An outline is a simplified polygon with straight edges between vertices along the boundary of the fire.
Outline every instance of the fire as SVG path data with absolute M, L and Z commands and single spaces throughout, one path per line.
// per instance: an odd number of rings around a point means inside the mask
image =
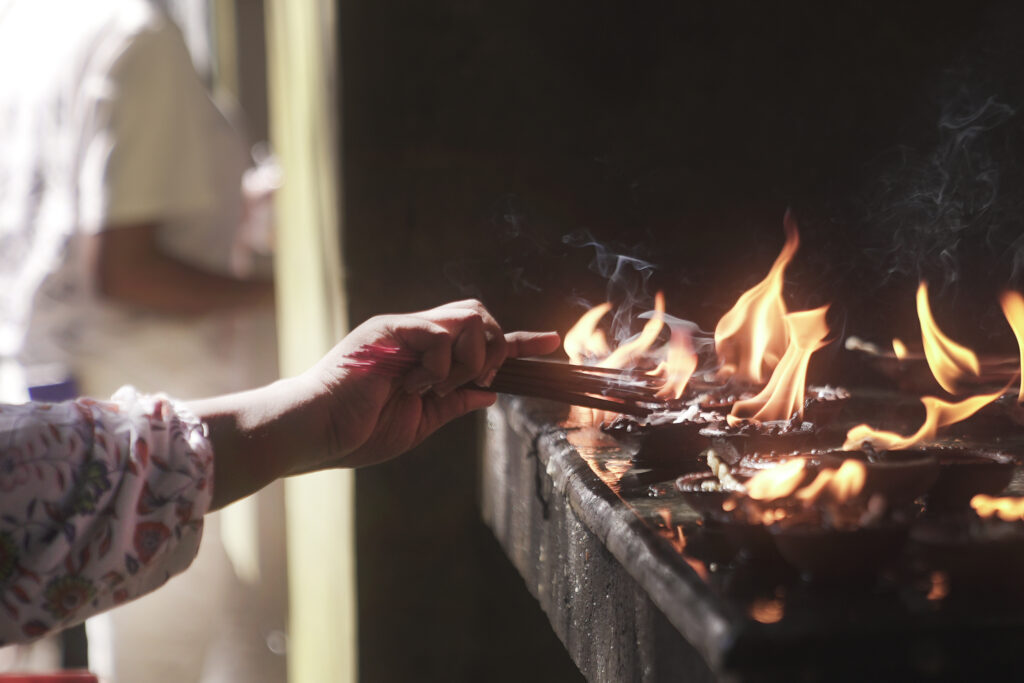
M 647 374 L 665 377 L 666 381 L 656 394 L 658 398 L 668 399 L 673 398 L 677 399 L 682 396 L 689 381 L 697 367 L 698 358 L 689 335 L 682 330 L 673 329 L 669 343 L 666 360 L 661 363 L 656 369 Z
M 979 493 L 970 500 L 971 506 L 980 517 L 987 518 L 997 516 L 1004 521 L 1017 521 L 1024 520 L 1024 498 L 1008 497 L 993 497 Z
M 599 357 L 603 358 L 610 354 L 610 350 L 605 335 L 597 326 L 601 319 L 611 308 L 611 303 L 603 303 L 588 310 L 565 335 L 563 347 L 571 362 L 576 363 L 582 363 L 588 358 Z
M 747 497 L 763 504 L 790 497 L 801 505 L 809 506 L 825 495 L 833 503 L 844 504 L 856 499 L 862 493 L 867 477 L 867 470 L 863 463 L 850 459 L 844 461 L 838 469 L 823 468 L 809 485 L 801 487 L 807 473 L 807 461 L 801 458 L 795 458 L 771 468 L 759 471 L 745 485 Z M 747 508 L 747 513 L 764 525 L 771 525 L 787 517 L 788 513 L 784 507 Z M 730 500 L 723 504 L 723 511 L 733 511 L 737 509 L 736 500 Z
M 742 294 L 732 308 L 719 321 L 715 330 L 715 346 L 723 365 L 723 372 L 753 384 L 763 384 L 765 371 L 775 367 L 785 353 L 789 339 L 785 319 L 787 311 L 782 297 L 783 275 L 799 246 L 799 238 L 796 223 L 788 211 L 783 221 L 787 239 L 768 274 L 762 281 Z
M 793 493 L 802 482 L 805 475 L 806 461 L 802 459 L 792 459 L 769 469 L 761 470 L 746 483 L 747 495 L 754 500 L 769 501 L 787 497 Z
M 784 317 L 790 343 L 767 384 L 757 396 L 736 403 L 728 417 L 730 424 L 734 424 L 743 419 L 761 421 L 790 419 L 794 414 L 803 415 L 805 387 L 807 366 L 812 354 L 823 346 L 829 330 L 825 317 L 829 306 L 816 309 L 788 314 Z
M 829 484 L 829 490 L 835 500 L 839 502 L 844 502 L 858 496 L 863 489 L 866 479 L 867 470 L 863 463 L 851 459 L 844 461 L 838 470 L 836 470 Z
M 1008 290 L 1002 293 L 1000 301 L 1004 314 L 1016 337 L 1020 351 L 1022 378 L 1017 402 L 1024 402 L 1024 298 L 1017 292 Z
M 784 602 L 778 598 L 759 598 L 752 603 L 748 611 L 751 617 L 756 621 L 763 624 L 772 624 L 781 621 L 784 616 L 785 610 Z
M 905 360 L 908 354 L 908 350 L 903 341 L 898 338 L 894 338 L 892 341 L 892 345 L 895 356 L 899 360 Z
M 980 372 L 980 366 L 977 357 L 971 350 L 952 341 L 939 329 L 932 316 L 929 304 L 926 283 L 922 280 L 917 291 L 917 311 L 921 326 L 923 344 L 927 363 L 940 386 L 951 394 L 957 393 L 956 383 L 968 371 L 977 376 Z
M 599 362 L 599 366 L 609 368 L 623 368 L 636 363 L 637 359 L 643 356 L 655 342 L 664 324 L 664 316 L 665 306 L 663 292 L 658 292 L 655 297 L 655 308 L 654 315 L 647 322 L 637 337 L 615 349 L 611 354 Z
M 849 501 L 860 494 L 866 481 L 866 469 L 862 462 L 850 459 L 846 459 L 838 469 L 826 468 L 819 473 L 812 483 L 796 492 L 794 497 L 806 504 L 812 503 L 822 495 L 827 492 L 833 500 L 840 503 Z
M 613 350 L 609 346 L 605 334 L 597 327 L 601 320 L 611 309 L 611 303 L 605 303 L 588 310 L 565 335 L 564 348 L 570 360 L 575 363 L 595 362 L 598 366 L 608 368 L 624 368 L 635 366 L 643 357 L 664 352 L 665 358 L 649 375 L 663 378 L 664 382 L 655 394 L 657 398 L 665 399 L 681 397 L 698 364 L 698 357 L 689 334 L 684 329 L 673 329 L 669 341 L 663 349 L 652 350 L 665 324 L 665 302 L 663 292 L 658 292 L 655 297 L 653 314 L 636 337 Z
M 908 448 L 919 443 L 935 439 L 938 428 L 955 423 L 968 418 L 986 405 L 994 401 L 1003 393 L 1002 389 L 994 393 L 974 396 L 959 402 L 953 403 L 929 396 L 920 398 L 926 409 L 926 417 L 920 429 L 912 435 L 905 436 L 892 432 L 876 430 L 865 424 L 857 425 L 848 431 L 843 450 L 860 450 L 865 442 L 869 443 L 877 450 L 896 450 Z

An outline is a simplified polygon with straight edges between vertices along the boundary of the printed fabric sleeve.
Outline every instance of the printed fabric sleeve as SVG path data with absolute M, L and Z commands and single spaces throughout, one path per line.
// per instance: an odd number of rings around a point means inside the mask
M 132 388 L 123 388 L 108 402 L 83 399 L 55 404 L 0 405 L 0 645 L 28 641 L 79 622 L 92 615 L 152 591 L 188 567 L 199 548 L 204 516 L 211 503 L 213 479 L 213 453 L 203 424 L 165 396 L 138 395 Z

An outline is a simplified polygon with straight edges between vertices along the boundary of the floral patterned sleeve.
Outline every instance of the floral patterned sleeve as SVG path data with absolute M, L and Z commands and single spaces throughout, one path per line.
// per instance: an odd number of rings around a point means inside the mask
M 27 641 L 81 621 L 94 614 L 158 588 L 173 575 L 187 569 L 198 549 L 205 511 L 210 507 L 213 477 L 213 453 L 202 423 L 164 397 L 139 395 L 125 387 L 108 402 L 81 399 L 64 403 L 0 406 L 0 645 Z

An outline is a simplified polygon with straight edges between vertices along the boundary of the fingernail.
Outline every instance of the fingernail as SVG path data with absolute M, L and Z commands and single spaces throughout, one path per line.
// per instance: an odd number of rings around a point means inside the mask
M 417 389 L 414 391 L 421 397 L 425 395 L 432 390 L 432 386 L 428 384 Z
M 495 378 L 497 373 L 497 368 L 487 373 L 479 384 L 484 387 L 490 387 L 493 382 Z

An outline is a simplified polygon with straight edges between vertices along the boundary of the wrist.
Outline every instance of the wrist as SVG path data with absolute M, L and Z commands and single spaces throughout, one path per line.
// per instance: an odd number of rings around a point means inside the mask
M 214 456 L 214 488 L 212 509 L 217 509 L 257 491 L 278 478 L 294 473 L 300 463 L 311 456 L 318 434 L 311 423 L 312 414 L 300 383 L 292 379 L 285 379 L 257 389 L 188 403 L 188 407 L 207 425 Z

